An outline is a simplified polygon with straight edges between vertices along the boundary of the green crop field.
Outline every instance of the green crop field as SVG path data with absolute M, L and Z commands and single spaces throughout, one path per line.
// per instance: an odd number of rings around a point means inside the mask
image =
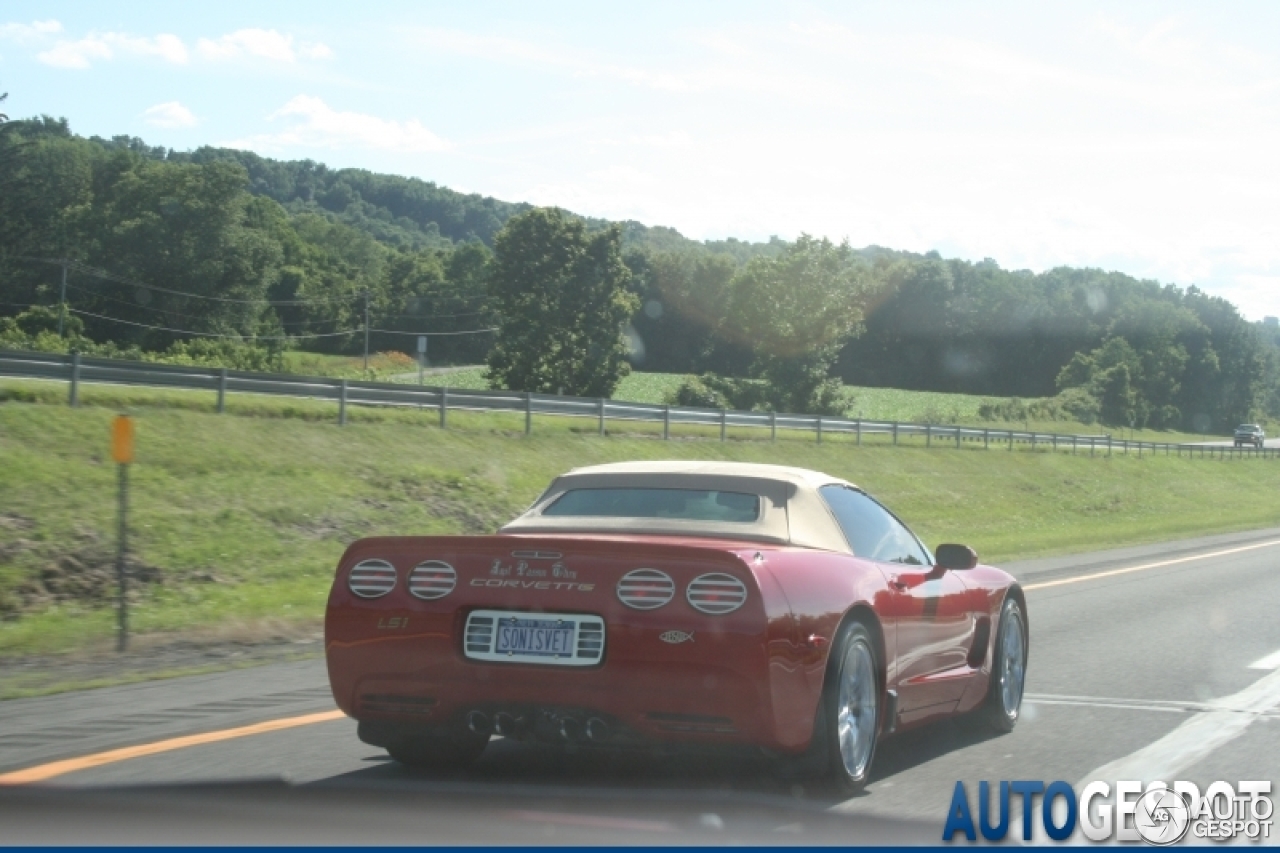
M 845 386 L 846 417 L 870 420 L 972 426 L 1066 434 L 1101 434 L 1112 432 L 1116 438 L 1130 438 L 1154 442 L 1203 441 L 1207 437 L 1172 431 L 1144 430 L 1110 430 L 1095 424 L 1088 425 L 1073 421 L 983 421 L 979 416 L 979 406 L 989 398 L 976 395 L 866 387 Z M 615 400 L 656 404 L 665 404 L 686 378 L 680 374 L 633 372 L 622 380 L 613 396 Z M 464 389 L 484 389 L 489 387 L 482 366 L 429 375 L 424 379 L 427 385 Z M 396 381 L 416 382 L 416 378 L 404 377 Z
M 930 542 L 965 540 L 989 562 L 1280 524 L 1280 463 L 1270 460 L 1218 460 L 1116 455 L 1111 458 L 975 446 L 924 448 L 919 440 L 894 448 L 882 440 L 856 445 L 847 436 L 817 444 L 811 435 L 783 434 L 776 444 L 734 429 L 723 444 L 714 428 L 684 428 L 667 443 L 652 426 L 609 422 L 610 435 L 598 437 L 594 421 L 541 418 L 527 439 L 520 416 L 452 412 L 449 430 L 438 429 L 435 411 L 355 409 L 348 427 L 336 426 L 330 403 L 230 395 L 228 415 L 213 415 L 210 394 L 86 386 L 81 409 L 65 407 L 65 384 L 9 381 L 0 385 L 0 658 L 109 646 L 114 619 L 110 605 L 116 475 L 107 447 L 109 421 L 117 409 L 131 408 L 138 416 L 138 456 L 132 474 L 134 570 L 140 579 L 132 616 L 135 630 L 155 635 L 251 638 L 318 624 L 334 565 L 346 544 L 363 535 L 489 532 L 521 510 L 555 474 L 575 466 L 625 459 L 702 458 L 782 463 L 821 469 L 857 482 L 885 500 Z

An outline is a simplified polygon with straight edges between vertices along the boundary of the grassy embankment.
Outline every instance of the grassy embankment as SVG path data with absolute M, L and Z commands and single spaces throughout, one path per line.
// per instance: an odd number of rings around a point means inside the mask
M 109 647 L 114 618 L 101 580 L 113 550 L 116 473 L 106 448 L 110 417 L 124 405 L 138 414 L 138 457 L 132 472 L 132 538 L 142 576 L 149 578 L 133 607 L 133 626 L 139 633 L 246 638 L 317 626 L 336 559 L 349 541 L 366 534 L 488 532 L 523 508 L 555 474 L 575 466 L 624 459 L 703 458 L 782 463 L 821 469 L 862 484 L 901 514 L 929 543 L 955 539 L 974 545 L 988 562 L 1280 524 L 1280 464 L 1270 460 L 1215 461 L 1144 456 L 1107 458 L 977 447 L 925 449 L 919 441 L 895 448 L 883 443 L 782 435 L 776 444 L 731 429 L 728 443 L 717 442 L 715 429 L 678 429 L 672 442 L 662 442 L 658 426 L 611 423 L 608 437 L 597 437 L 595 421 L 543 418 L 525 439 L 522 416 L 451 413 L 449 430 L 438 430 L 434 411 L 354 410 L 348 428 L 333 424 L 333 404 L 231 395 L 227 416 L 163 406 L 183 393 L 85 386 L 82 409 L 67 409 L 62 383 L 0 382 L 0 463 L 0 607 L 9 611 L 0 625 L 0 657 Z
M 1155 430 L 1113 430 L 1097 424 L 1084 424 L 1073 421 L 1032 421 L 1000 422 L 984 421 L 979 416 L 979 408 L 987 396 L 865 387 L 845 386 L 846 417 L 882 421 L 933 423 L 1080 435 L 1113 433 L 1115 437 L 1157 442 L 1203 441 L 1210 436 Z M 416 384 L 417 372 L 411 358 L 401 353 L 378 353 L 371 357 L 369 372 L 363 370 L 363 358 L 299 352 L 285 352 L 285 370 L 296 374 Z M 643 403 L 662 404 L 677 390 L 686 377 L 682 374 L 634 372 L 623 379 L 614 395 L 617 400 Z M 429 369 L 424 378 L 424 384 L 461 389 L 487 389 L 483 367 Z

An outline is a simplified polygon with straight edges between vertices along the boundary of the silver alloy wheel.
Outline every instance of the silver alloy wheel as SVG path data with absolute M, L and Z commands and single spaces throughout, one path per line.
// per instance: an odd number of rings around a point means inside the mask
M 1004 713 L 1011 719 L 1017 718 L 1022 698 L 1026 664 L 1025 643 L 1025 635 L 1021 614 L 1018 606 L 1014 604 L 1006 610 L 1007 619 L 1004 630 L 1000 677 L 1001 696 Z
M 843 765 L 850 778 L 859 779 L 866 773 L 875 743 L 877 716 L 876 680 L 871 649 L 865 641 L 859 638 L 851 641 L 846 648 L 840 674 L 837 717 L 837 736 Z

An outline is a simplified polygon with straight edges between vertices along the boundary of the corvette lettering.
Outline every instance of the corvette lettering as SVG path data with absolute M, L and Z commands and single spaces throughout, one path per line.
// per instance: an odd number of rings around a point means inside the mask
M 470 582 L 470 586 L 475 587 L 546 590 L 562 590 L 569 591 L 590 592 L 594 590 L 595 584 L 563 581 L 545 581 L 523 580 L 496 578 L 473 578 Z

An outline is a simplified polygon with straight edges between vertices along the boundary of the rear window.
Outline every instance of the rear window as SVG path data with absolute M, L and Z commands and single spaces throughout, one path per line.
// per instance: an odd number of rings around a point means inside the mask
M 760 497 L 753 494 L 712 490 L 653 488 L 597 488 L 568 490 L 542 512 L 543 516 L 612 517 L 674 519 L 739 523 L 756 522 L 760 515 Z

